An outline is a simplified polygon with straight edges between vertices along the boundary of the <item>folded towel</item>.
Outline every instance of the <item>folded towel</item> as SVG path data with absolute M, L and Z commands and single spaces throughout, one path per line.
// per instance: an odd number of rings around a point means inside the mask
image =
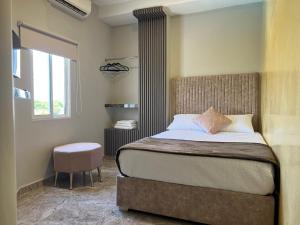
M 119 126 L 115 125 L 114 128 L 121 129 L 134 129 L 138 127 L 134 126 Z
M 127 126 L 136 125 L 136 123 L 121 123 L 117 122 L 116 124 L 121 125 L 127 125 L 125 126 L 129 125 Z
M 115 126 L 119 126 L 130 127 L 135 127 L 138 125 L 136 124 L 115 124 Z
M 137 128 L 137 121 L 133 120 L 120 120 L 115 123 L 114 128 L 121 129 L 133 129 Z
M 136 121 L 134 120 L 120 120 L 116 122 L 125 123 L 136 123 Z
M 120 120 L 122 121 L 118 121 L 117 120 L 116 125 L 121 125 L 130 126 L 135 125 L 138 123 L 134 120 Z
M 127 126 L 135 126 L 138 124 L 134 123 L 117 123 L 114 125 Z

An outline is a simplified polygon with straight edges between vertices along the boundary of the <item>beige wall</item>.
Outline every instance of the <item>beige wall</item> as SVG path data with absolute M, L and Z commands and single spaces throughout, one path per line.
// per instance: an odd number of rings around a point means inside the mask
M 110 101 L 113 103 L 138 103 L 138 86 L 139 82 L 138 73 L 138 58 L 134 59 L 128 59 L 117 61 L 115 62 L 119 62 L 130 67 L 129 72 L 124 73 L 120 73 L 116 76 L 111 76 L 112 90 L 111 89 Z M 132 25 L 123 26 L 112 28 L 112 32 L 110 49 L 110 53 L 109 53 L 111 57 L 125 57 L 138 56 L 138 27 L 137 23 Z M 122 119 L 133 119 L 138 120 L 138 110 L 118 109 L 107 109 L 110 113 L 112 120 L 114 121 Z
M 0 112 L 0 224 L 12 225 L 16 224 L 16 179 L 15 160 L 14 137 L 14 125 L 13 98 L 12 93 L 13 81 L 11 67 L 11 0 L 2 0 L 0 10 L 0 32 L 1 36 L 0 43 Z
M 300 220 L 300 142 L 300 41 L 300 13 L 299 15 L 300 4 L 299 0 L 273 0 L 268 2 L 268 6 L 266 50 L 262 90 L 263 90 L 262 101 L 262 110 L 263 134 L 269 144 L 271 145 L 279 159 L 281 167 L 281 192 L 280 201 L 281 205 L 280 220 L 280 224 L 285 225 L 298 225 Z
M 97 19 L 96 7 L 92 14 L 87 20 L 81 21 L 74 18 L 54 8 L 45 0 L 13 0 L 13 23 L 14 28 L 18 19 L 35 27 L 64 36 L 79 42 L 79 57 L 82 86 L 82 104 L 83 108 L 82 113 L 75 113 L 75 98 L 76 94 L 75 89 L 75 73 L 71 73 L 72 101 L 72 115 L 71 119 L 52 120 L 42 121 L 32 121 L 31 108 L 31 101 L 16 100 L 15 104 L 16 114 L 16 141 L 17 163 L 17 178 L 18 187 L 31 183 L 48 176 L 52 174 L 52 162 L 51 153 L 54 146 L 71 142 L 80 141 L 95 141 L 103 144 L 104 140 L 103 135 L 103 129 L 110 124 L 110 119 L 104 107 L 109 97 L 111 82 L 99 72 L 98 68 L 108 54 L 110 42 L 110 28 Z M 22 51 L 22 79 L 16 81 L 16 86 L 32 90 L 31 79 L 30 59 L 28 51 Z
M 261 66 L 263 51 L 263 4 L 259 3 L 233 7 L 201 13 L 183 16 L 172 17 L 171 20 L 171 66 L 170 72 L 172 76 L 191 76 L 228 73 L 253 72 L 261 71 Z
M 111 57 L 123 57 L 138 56 L 138 27 L 137 23 L 132 25 L 117 27 L 112 29 L 112 34 L 110 52 Z M 127 73 L 123 73 L 116 77 L 112 80 L 114 87 L 112 94 L 111 92 L 111 97 L 113 101 L 126 102 L 131 102 L 138 103 L 138 88 L 126 88 L 129 83 L 136 87 L 138 84 L 138 68 L 133 68 Z M 119 62 L 125 64 L 131 67 L 138 67 L 138 59 L 129 59 L 127 60 L 122 60 Z
M 169 44 L 170 49 L 169 54 L 169 67 L 171 76 L 188 76 L 227 73 L 254 72 L 262 70 L 262 66 L 264 43 L 264 5 L 261 3 L 252 4 L 216 10 L 203 13 L 182 16 L 170 17 Z M 138 32 L 135 24 L 113 28 L 112 49 L 112 54 L 119 55 L 129 55 L 138 53 Z M 136 73 L 123 77 L 113 82 L 114 101 L 119 101 L 128 100 L 135 101 L 138 96 L 138 78 Z

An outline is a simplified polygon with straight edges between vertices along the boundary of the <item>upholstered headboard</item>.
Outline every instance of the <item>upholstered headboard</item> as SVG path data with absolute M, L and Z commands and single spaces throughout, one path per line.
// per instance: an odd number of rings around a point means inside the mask
M 240 74 L 218 75 L 177 78 L 172 80 L 171 114 L 203 113 L 205 111 L 211 106 L 223 114 L 254 114 L 253 121 L 253 126 L 256 131 L 260 129 L 260 120 L 259 116 L 260 112 L 260 92 L 259 73 L 251 73 L 247 74 Z

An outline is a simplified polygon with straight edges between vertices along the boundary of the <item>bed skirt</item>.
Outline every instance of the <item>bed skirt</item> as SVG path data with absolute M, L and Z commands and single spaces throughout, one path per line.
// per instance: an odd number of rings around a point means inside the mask
M 273 195 L 266 196 L 228 191 L 217 189 L 207 188 L 162 182 L 137 178 L 117 176 L 117 205 L 123 209 L 131 209 L 171 217 L 185 220 L 213 225 L 274 225 L 275 215 L 275 200 Z

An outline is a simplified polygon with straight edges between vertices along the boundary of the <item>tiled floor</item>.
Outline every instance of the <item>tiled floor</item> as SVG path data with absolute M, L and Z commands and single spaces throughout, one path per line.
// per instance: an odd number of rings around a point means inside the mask
M 52 187 L 51 185 L 41 187 L 25 194 L 18 200 L 18 224 L 27 225 L 31 224 L 40 225 L 117 225 L 148 225 L 152 224 L 161 225 L 165 225 L 182 224 L 187 225 L 192 223 L 167 218 L 134 211 L 124 212 L 120 211 L 115 203 L 116 193 L 116 176 L 118 173 L 114 160 L 106 159 L 102 170 L 103 182 L 96 182 L 94 187 L 90 187 L 88 176 L 86 178 L 86 186 L 82 186 L 82 179 L 79 175 L 74 177 L 74 190 L 68 190 L 68 176 L 60 177 L 58 182 L 59 188 Z M 95 171 L 95 180 L 97 175 Z

